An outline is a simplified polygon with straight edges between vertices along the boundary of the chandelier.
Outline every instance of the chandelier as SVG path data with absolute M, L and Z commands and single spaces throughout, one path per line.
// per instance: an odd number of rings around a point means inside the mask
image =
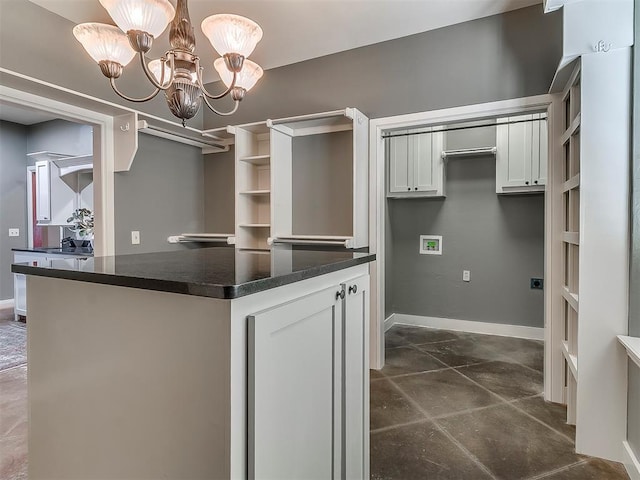
M 127 101 L 144 102 L 151 100 L 160 92 L 164 92 L 169 109 L 183 124 L 197 113 L 203 101 L 217 115 L 231 115 L 237 111 L 240 101 L 262 76 L 263 69 L 247 58 L 253 51 L 263 34 L 262 29 L 254 22 L 244 17 L 230 14 L 217 14 L 205 18 L 201 25 L 203 32 L 220 56 L 213 64 L 227 88 L 219 94 L 212 95 L 203 86 L 201 60 L 195 53 L 195 37 L 188 10 L 187 0 L 177 0 L 176 8 L 167 0 L 99 0 L 118 27 L 99 23 L 83 23 L 74 27 L 73 34 L 99 66 L 103 74 L 108 78 L 115 93 Z M 121 93 L 115 81 L 122 75 L 123 69 L 137 53 L 140 59 L 143 71 L 155 90 L 145 98 L 133 98 Z M 145 54 L 151 49 L 153 42 L 166 28 L 170 21 L 171 25 L 169 32 L 170 49 L 160 58 L 146 63 Z M 234 100 L 233 110 L 222 112 L 213 107 L 211 100 L 217 100 L 228 95 Z

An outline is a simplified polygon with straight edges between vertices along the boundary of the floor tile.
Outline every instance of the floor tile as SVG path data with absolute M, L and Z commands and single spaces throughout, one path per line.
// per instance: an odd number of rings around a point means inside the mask
M 380 370 L 372 369 L 370 369 L 370 379 L 372 380 L 382 378 L 384 378 L 384 376 L 381 372 Z
M 630 480 L 624 467 L 620 464 L 593 458 L 584 463 L 551 475 L 543 477 L 544 480 Z
M 402 424 L 425 418 L 423 414 L 410 403 L 392 384 L 389 380 L 379 380 L 370 384 L 370 426 L 371 430 Z
M 463 338 L 458 338 L 451 341 L 421 345 L 416 348 L 428 352 L 439 360 L 452 367 L 460 366 L 495 360 L 496 360 L 496 353 L 492 350 L 484 347 L 472 337 L 467 337 Z
M 459 373 L 460 372 L 484 387 L 508 400 L 513 400 L 542 393 L 543 389 L 543 374 L 520 365 L 501 361 L 486 363 L 458 368 Z
M 426 479 L 433 480 L 459 480 L 466 479 L 481 480 L 490 478 L 468 457 L 464 453 L 430 422 L 425 422 L 375 433 L 371 434 L 371 480 L 421 480 Z
M 397 347 L 410 345 L 410 343 L 403 334 L 405 327 L 399 326 L 392 326 L 385 334 L 385 349 L 395 348 Z
M 566 423 L 566 417 L 567 411 L 566 406 L 545 401 L 542 396 L 515 401 L 513 405 L 525 411 L 529 414 L 536 418 L 575 441 L 575 426 Z
M 26 435 L 27 427 L 27 366 L 22 366 L 0 371 L 0 437 L 16 435 Z
M 391 330 L 398 328 L 400 335 L 408 342 L 415 345 L 420 344 L 425 344 L 450 340 L 453 340 L 459 338 L 457 332 L 446 330 L 413 326 L 394 326 Z
M 383 374 L 388 377 L 396 375 L 429 371 L 446 368 L 446 366 L 429 355 L 412 347 L 398 347 L 387 351 L 385 357 L 385 365 L 382 370 Z
M 494 474 L 498 478 L 506 480 L 516 480 L 523 479 L 575 463 L 582 458 L 574 453 L 574 447 L 571 442 L 505 403 L 475 412 L 448 417 L 438 420 L 440 424 Z
M 393 381 L 413 400 L 431 416 L 437 416 L 490 405 L 500 402 L 501 400 L 452 370 L 444 370 L 394 378 Z
M 514 361 L 530 367 L 542 372 L 544 365 L 544 343 L 540 341 L 508 337 L 489 335 L 479 335 L 478 341 L 483 347 L 493 349 L 499 354 L 504 357 L 509 361 Z

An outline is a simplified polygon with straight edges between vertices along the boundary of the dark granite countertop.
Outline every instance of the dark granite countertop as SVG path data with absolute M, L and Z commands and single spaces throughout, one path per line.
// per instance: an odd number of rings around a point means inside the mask
M 37 266 L 28 263 L 12 264 L 12 272 L 40 276 L 192 295 L 226 299 L 236 298 L 369 262 L 375 260 L 375 254 L 340 251 L 312 251 L 275 247 L 271 250 L 259 252 L 238 250 L 232 247 L 218 247 L 179 251 L 67 260 L 53 260 Z
M 40 247 L 34 248 L 13 248 L 12 251 L 20 252 L 35 253 L 41 253 L 58 255 L 81 256 L 87 257 L 88 256 L 93 256 L 93 249 L 86 247 L 56 248 Z

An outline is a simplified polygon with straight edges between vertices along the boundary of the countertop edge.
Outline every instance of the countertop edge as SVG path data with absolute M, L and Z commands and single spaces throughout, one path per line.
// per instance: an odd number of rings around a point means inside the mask
M 208 284 L 184 281 L 177 281 L 111 274 L 58 269 L 33 266 L 26 264 L 12 264 L 11 269 L 13 273 L 107 285 L 197 296 L 227 300 L 231 300 L 337 271 L 363 264 L 372 262 L 376 260 L 376 254 L 368 254 L 362 257 L 344 260 L 293 272 L 285 275 L 256 280 L 237 285 Z

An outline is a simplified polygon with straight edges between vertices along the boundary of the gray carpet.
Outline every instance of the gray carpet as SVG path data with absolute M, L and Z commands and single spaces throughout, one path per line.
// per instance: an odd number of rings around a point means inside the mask
M 26 364 L 26 325 L 15 321 L 4 318 L 0 318 L 0 370 L 3 370 L 20 365 Z

